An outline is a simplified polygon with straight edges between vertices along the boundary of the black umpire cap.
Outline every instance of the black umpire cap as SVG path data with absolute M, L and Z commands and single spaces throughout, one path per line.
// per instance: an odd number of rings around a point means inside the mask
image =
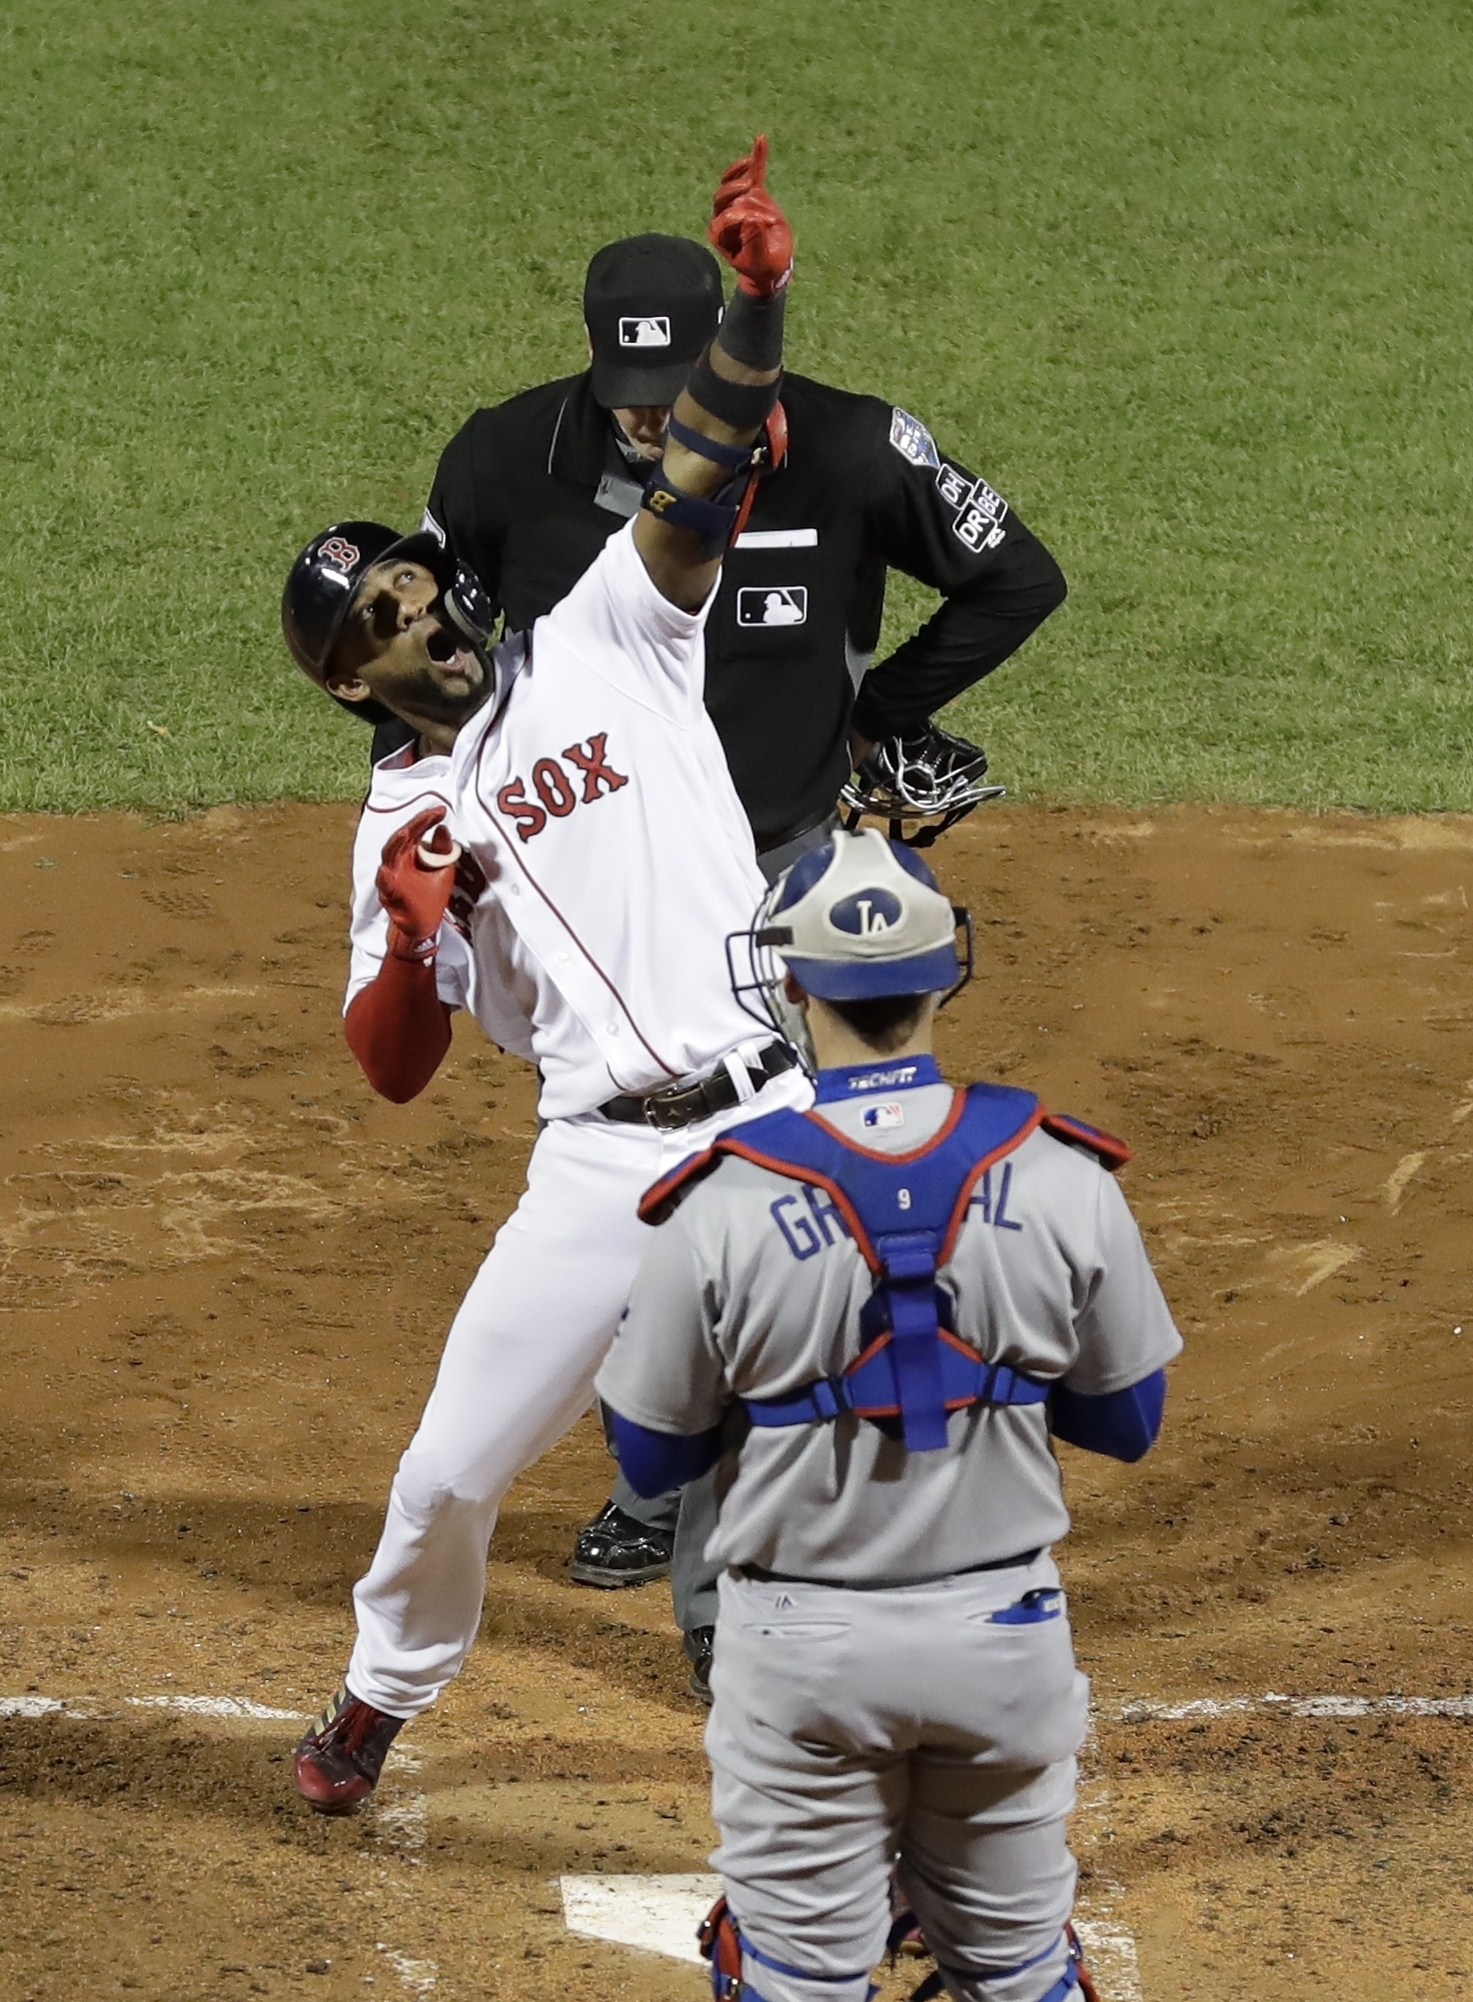
M 590 262 L 584 288 L 584 312 L 592 347 L 592 387 L 595 400 L 605 408 L 673 405 L 692 365 L 718 328 L 723 307 L 722 271 L 716 258 L 706 247 L 684 238 L 645 233 L 599 249 Z

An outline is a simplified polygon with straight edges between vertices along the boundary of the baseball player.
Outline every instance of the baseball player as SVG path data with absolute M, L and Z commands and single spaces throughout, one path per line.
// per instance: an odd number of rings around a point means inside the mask
M 878 397 L 854 395 L 788 371 L 781 401 L 787 453 L 762 481 L 745 528 L 728 558 L 706 630 L 706 697 L 769 881 L 827 833 L 852 763 L 861 765 L 843 798 L 920 834 L 919 815 L 945 826 L 987 795 L 985 754 L 927 719 L 1008 658 L 1065 597 L 1056 561 L 989 484 L 936 444 L 924 423 Z M 590 368 L 474 413 L 442 453 L 424 520 L 477 574 L 515 627 L 528 625 L 567 592 L 622 520 L 635 510 L 685 370 L 720 322 L 720 268 L 707 250 L 682 238 L 648 233 L 602 247 L 589 262 L 583 300 Z M 578 1535 L 570 1572 L 579 1582 L 607 1586 L 643 1583 L 674 1566 L 675 1609 L 693 1665 L 692 1689 L 704 1694 L 713 1631 L 716 1577 L 697 1555 L 712 1526 L 709 1492 L 689 1491 L 679 1546 L 675 1548 L 676 1497 L 643 1502 L 620 1480 L 606 1509 Z M 872 665 L 891 566 L 942 592 L 937 612 L 887 660 Z M 399 740 L 379 733 L 380 756 Z
M 1067 1925 L 1076 1875 L 1065 1837 L 1087 1707 L 1051 1546 L 1069 1527 L 1049 1433 L 1128 1461 L 1150 1448 L 1164 1407 L 1164 1366 L 1182 1345 L 1113 1175 L 1128 1149 L 1010 1086 L 948 1087 L 931 1052 L 937 1000 L 961 981 L 952 910 L 917 854 L 872 830 L 843 834 L 798 861 L 769 896 L 750 935 L 754 981 L 780 1020 L 796 1011 L 817 1068 L 815 1108 L 780 1111 L 728 1132 L 651 1189 L 641 1213 L 660 1226 L 635 1282 L 627 1318 L 598 1376 L 628 1479 L 648 1493 L 719 1462 L 720 1511 L 711 1553 L 724 1565 L 708 1733 L 725 1900 L 707 1923 L 717 1996 L 768 2002 L 866 2002 L 868 1975 L 886 1943 L 891 1865 L 957 2002 L 1062 2002 L 1081 1974 Z
M 377 706 L 413 726 L 414 741 L 375 769 L 356 839 L 347 1039 L 373 1086 L 396 1101 L 421 1091 L 450 1046 L 452 1012 L 467 1008 L 493 1040 L 540 1065 L 543 1121 L 520 1204 L 499 1234 L 456 1315 L 424 1415 L 395 1476 L 380 1546 L 355 1594 L 358 1634 L 342 1689 L 296 1750 L 296 1786 L 313 1807 L 339 1812 L 371 1793 L 392 1737 L 456 1675 L 479 1625 L 488 1541 L 507 1485 L 584 1411 L 648 1232 L 635 1213 L 641 1188 L 732 1119 L 807 1100 L 808 1086 L 785 1043 L 744 1015 L 727 982 L 723 942 L 763 890 L 748 830 L 701 696 L 702 633 L 722 559 L 756 466 L 756 442 L 777 395 L 792 232 L 764 184 L 765 140 L 722 179 L 710 233 L 739 276 L 736 298 L 673 408 L 664 455 L 639 514 L 614 536 L 568 596 L 527 634 L 488 649 L 491 613 L 475 582 L 424 532 L 402 539 L 376 524 L 340 524 L 308 545 L 286 584 L 283 626 L 297 664 L 341 703 Z

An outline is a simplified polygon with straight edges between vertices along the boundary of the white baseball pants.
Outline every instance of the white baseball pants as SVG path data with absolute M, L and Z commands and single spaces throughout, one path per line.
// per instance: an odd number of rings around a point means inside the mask
M 493 1243 L 453 1322 L 428 1404 L 393 1481 L 384 1528 L 372 1566 L 353 1591 L 359 1632 L 346 1675 L 351 1692 L 380 1710 L 408 1719 L 429 1707 L 458 1672 L 476 1636 L 484 1595 L 487 1550 L 501 1499 L 516 1476 L 565 1433 L 592 1403 L 592 1381 L 612 1339 L 651 1231 L 636 1218 L 636 1202 L 651 1183 L 737 1121 L 812 1100 L 808 1080 L 797 1070 L 772 1081 L 748 1103 L 671 1134 L 594 1116 L 550 1121 L 533 1147 L 525 1194 Z
M 1077 1670 L 1058 1572 L 1046 1552 L 1027 1567 L 967 1574 L 911 1587 L 863 1590 L 723 1577 L 707 1742 L 721 1845 L 712 1857 L 743 1935 L 758 1952 L 744 1957 L 743 1985 L 766 2002 L 862 2002 L 886 1941 L 892 1864 L 957 2002 L 1038 2002 L 1063 1975 L 1076 1869 L 1065 1836 L 1075 1791 L 1075 1754 L 1086 1733 L 1088 1682 Z

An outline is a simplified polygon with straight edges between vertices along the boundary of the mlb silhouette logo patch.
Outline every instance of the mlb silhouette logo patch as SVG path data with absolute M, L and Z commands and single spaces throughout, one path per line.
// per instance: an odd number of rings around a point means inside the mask
M 660 315 L 620 317 L 618 338 L 620 347 L 643 348 L 668 347 L 671 338 L 669 317 Z
M 904 1108 L 900 1103 L 892 1101 L 865 1106 L 863 1114 L 863 1126 L 870 1130 L 892 1130 L 905 1124 Z
M 806 622 L 808 605 L 807 588 L 800 586 L 780 587 L 758 586 L 741 588 L 737 594 L 737 622 L 740 628 L 753 628 L 801 625 Z

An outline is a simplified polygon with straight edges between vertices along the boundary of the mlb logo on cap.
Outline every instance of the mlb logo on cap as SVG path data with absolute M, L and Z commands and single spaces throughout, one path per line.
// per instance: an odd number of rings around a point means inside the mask
M 719 325 L 723 299 L 720 266 L 707 247 L 681 238 L 648 234 L 605 246 L 591 259 L 584 291 L 584 315 L 592 351 L 591 382 L 594 400 L 605 408 L 674 405 L 692 365 Z
M 619 319 L 618 338 L 620 347 L 646 348 L 668 347 L 670 343 L 670 323 L 667 315 L 623 316 Z

